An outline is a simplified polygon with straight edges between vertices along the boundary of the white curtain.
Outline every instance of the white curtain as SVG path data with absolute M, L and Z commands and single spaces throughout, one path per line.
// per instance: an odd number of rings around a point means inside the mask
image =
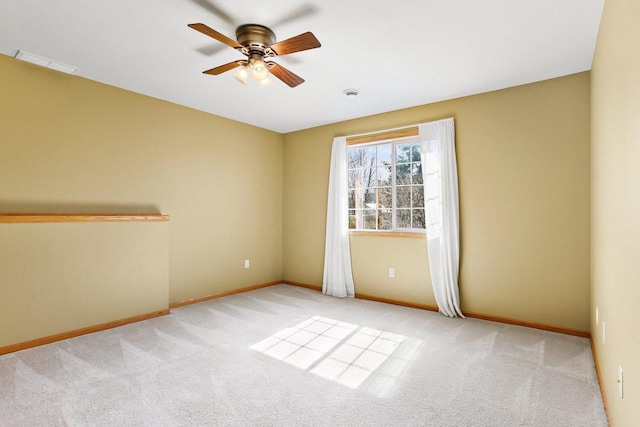
M 323 285 L 323 293 L 329 295 L 342 298 L 354 296 L 354 285 L 352 273 L 348 227 L 347 158 L 346 137 L 336 137 L 333 142 L 330 169 L 328 198 Z
M 454 118 L 419 124 L 419 131 L 425 198 L 425 211 L 427 246 L 432 283 L 437 304 L 441 313 L 450 317 L 464 317 L 460 308 L 458 282 L 460 245 L 459 236 L 459 216 L 458 185 L 455 146 Z

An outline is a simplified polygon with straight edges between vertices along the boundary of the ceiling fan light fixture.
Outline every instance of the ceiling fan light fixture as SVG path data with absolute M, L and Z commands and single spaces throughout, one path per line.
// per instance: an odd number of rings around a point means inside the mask
M 234 78 L 239 82 L 244 85 L 246 85 L 247 80 L 249 73 L 249 67 L 246 65 L 242 65 L 234 75 Z
M 269 77 L 268 76 L 264 79 L 259 81 L 259 87 L 265 87 L 270 86 L 272 82 L 271 81 Z
M 262 59 L 258 59 L 253 62 L 252 67 L 252 77 L 259 81 L 263 81 L 269 77 L 269 71 L 266 65 Z

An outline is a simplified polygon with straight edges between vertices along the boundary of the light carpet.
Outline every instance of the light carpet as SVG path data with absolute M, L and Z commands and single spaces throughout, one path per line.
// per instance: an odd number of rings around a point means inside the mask
M 0 357 L 0 425 L 8 426 L 468 426 L 607 426 L 606 418 L 588 339 L 474 319 L 450 319 L 433 312 L 356 299 L 336 299 L 311 290 L 283 284 L 174 309 L 170 315 L 7 355 Z

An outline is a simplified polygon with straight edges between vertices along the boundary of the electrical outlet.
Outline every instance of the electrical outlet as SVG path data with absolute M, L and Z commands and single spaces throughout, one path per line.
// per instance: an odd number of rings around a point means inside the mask
M 605 323 L 603 320 L 602 325 L 602 343 L 604 344 L 606 341 L 606 332 Z
M 248 259 L 247 258 L 244 262 L 244 268 L 246 269 L 250 268 L 250 260 Z
M 391 278 L 395 278 L 395 269 L 393 268 L 389 268 L 389 277 Z
M 623 398 L 623 370 L 621 366 L 622 365 L 619 365 L 618 370 L 618 392 L 621 399 Z
M 596 306 L 595 311 L 595 317 L 596 323 L 598 326 L 599 322 L 599 310 L 598 306 Z

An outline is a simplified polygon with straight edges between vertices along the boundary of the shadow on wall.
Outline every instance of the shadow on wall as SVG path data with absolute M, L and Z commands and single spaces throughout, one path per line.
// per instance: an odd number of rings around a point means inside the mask
M 162 214 L 157 206 L 149 204 L 131 204 L 109 203 L 75 203 L 48 201 L 4 200 L 6 201 L 0 201 L 0 212 L 5 213 L 50 213 L 75 214 Z

